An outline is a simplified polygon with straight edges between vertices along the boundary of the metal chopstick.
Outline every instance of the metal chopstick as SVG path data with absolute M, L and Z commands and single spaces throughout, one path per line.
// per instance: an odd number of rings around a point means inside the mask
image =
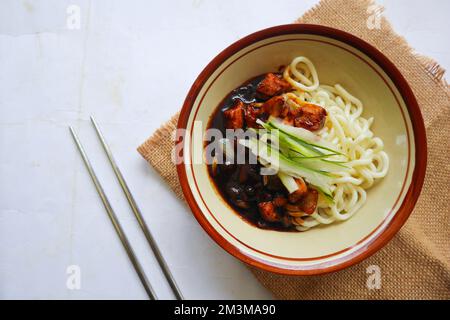
M 119 182 L 131 208 L 158 262 L 174 294 L 178 300 L 183 300 L 183 296 L 159 248 L 150 231 L 134 198 L 122 174 L 102 133 L 94 118 L 91 115 L 91 120 L 106 153 L 109 159 L 110 163 Z
M 99 181 L 96 175 L 85 151 L 78 137 L 73 128 L 69 126 L 70 131 L 81 155 L 88 171 L 92 179 L 96 189 L 103 203 L 109 217 L 126 251 L 128 256 L 132 263 L 142 283 L 147 294 L 152 301 L 157 299 L 156 295 L 143 270 L 141 265 L 138 260 L 127 238 L 115 213 Z

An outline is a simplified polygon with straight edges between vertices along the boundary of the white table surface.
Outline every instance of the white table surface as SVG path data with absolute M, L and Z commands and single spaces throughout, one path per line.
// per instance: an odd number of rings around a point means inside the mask
M 244 265 L 218 247 L 201 228 L 186 207 L 176 199 L 159 177 L 136 152 L 136 148 L 163 122 L 179 109 L 190 86 L 203 67 L 221 50 L 238 39 L 261 28 L 291 22 L 317 1 L 220 1 L 204 0 L 172 1 L 79 1 L 31 1 L 1 0 L 0 8 L 0 298 L 59 299 L 145 299 L 146 295 L 105 213 L 98 196 L 69 134 L 68 125 L 73 125 L 78 131 L 101 181 L 159 297 L 172 298 L 170 291 L 127 204 L 88 119 L 91 114 L 96 117 L 106 136 L 137 201 L 179 284 L 187 298 L 260 299 L 271 298 L 271 294 L 258 283 Z M 399 33 L 418 51 L 434 58 L 445 68 L 450 68 L 449 21 L 450 1 L 387 1 L 380 1 L 386 8 L 385 13 Z M 66 26 L 68 4 L 77 4 L 81 10 L 81 29 L 69 31 Z M 66 268 L 77 264 L 81 269 L 81 290 L 68 290 Z

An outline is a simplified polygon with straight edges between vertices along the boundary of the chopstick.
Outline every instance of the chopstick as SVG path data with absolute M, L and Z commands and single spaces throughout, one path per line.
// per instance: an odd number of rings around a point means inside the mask
M 107 213 L 124 248 L 134 268 L 137 273 L 140 280 L 148 296 L 152 301 L 157 299 L 156 295 L 143 270 L 141 265 L 138 260 L 135 254 L 111 205 L 95 173 L 87 155 L 78 137 L 73 128 L 69 126 L 70 131 L 81 155 L 91 178 L 107 212 Z
M 113 170 L 115 174 L 133 212 L 160 266 L 174 294 L 178 300 L 184 300 L 183 296 L 159 248 L 150 231 L 134 198 L 120 170 L 104 137 L 93 116 L 91 116 L 91 121 L 95 129 L 103 147 L 107 155 Z

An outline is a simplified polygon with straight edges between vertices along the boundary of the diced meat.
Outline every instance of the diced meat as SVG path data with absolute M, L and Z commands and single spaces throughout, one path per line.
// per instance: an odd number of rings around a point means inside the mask
M 273 199 L 272 201 L 275 207 L 282 207 L 287 204 L 287 200 L 288 201 L 283 195 L 276 195 Z
M 274 204 L 270 201 L 266 202 L 262 202 L 258 203 L 259 211 L 264 220 L 268 221 L 269 222 L 276 222 L 280 221 L 280 217 L 276 210 Z
M 263 80 L 259 83 L 257 87 L 257 94 L 263 98 L 269 98 L 291 90 L 292 90 L 291 85 L 285 80 L 272 73 L 268 73 Z
M 306 103 L 299 108 L 295 109 L 295 111 L 291 111 L 294 119 L 294 126 L 303 128 L 311 131 L 315 131 L 321 129 L 324 125 L 327 114 L 326 110 L 320 106 L 308 103 Z
M 318 198 L 318 191 L 314 189 L 310 188 L 309 188 L 307 192 L 304 196 L 301 201 L 301 205 L 302 211 L 306 213 L 307 214 L 313 214 L 317 206 Z
M 294 119 L 288 115 L 288 116 L 283 119 L 283 123 L 287 125 L 294 126 Z
M 284 209 L 291 213 L 293 212 L 297 213 L 302 211 L 302 208 L 300 206 L 300 201 L 296 204 L 287 203 L 284 205 Z
M 289 109 L 285 104 L 285 98 L 282 96 L 275 96 L 270 99 L 263 104 L 262 108 L 265 114 L 266 113 L 272 115 L 270 116 L 278 117 L 282 117 L 286 116 L 289 110 Z
M 256 121 L 263 111 L 262 107 L 261 106 L 256 104 L 257 103 L 251 103 L 246 107 L 245 112 L 245 120 L 247 127 L 253 128 L 257 128 L 261 127 L 256 123 Z
M 241 100 L 237 99 L 232 107 L 224 111 L 225 123 L 226 130 L 227 129 L 239 129 L 244 127 L 244 104 Z
M 318 191 L 312 188 L 308 188 L 297 198 L 290 198 L 294 193 L 290 195 L 289 199 L 290 203 L 285 204 L 284 207 L 287 211 L 303 213 L 308 214 L 312 214 L 316 210 L 318 199 Z M 295 202 L 292 200 L 296 200 Z
M 299 188 L 288 196 L 289 200 L 289 202 L 294 203 L 295 203 L 298 201 L 307 193 L 308 189 L 304 180 L 300 178 L 296 178 L 295 180 Z

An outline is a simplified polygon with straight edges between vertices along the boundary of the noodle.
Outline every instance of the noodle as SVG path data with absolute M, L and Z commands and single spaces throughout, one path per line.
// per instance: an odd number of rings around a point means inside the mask
M 305 102 L 311 103 L 322 106 L 327 112 L 326 122 L 323 128 L 317 132 L 322 139 L 334 145 L 345 156 L 333 156 L 338 160 L 344 160 L 349 170 L 332 173 L 336 176 L 332 179 L 332 194 L 334 201 L 332 205 L 320 198 L 316 211 L 310 215 L 300 216 L 292 216 L 292 222 L 299 231 L 305 231 L 316 226 L 349 219 L 363 206 L 366 200 L 366 190 L 374 185 L 375 181 L 386 176 L 389 166 L 389 158 L 384 149 L 383 141 L 379 137 L 375 137 L 370 128 L 373 122 L 373 118 L 367 119 L 361 116 L 364 108 L 362 102 L 352 95 L 339 84 L 332 86 L 320 84 L 317 73 L 313 63 L 305 57 L 297 57 L 284 69 L 283 77 L 297 90 L 284 95 L 290 106 L 298 106 Z

